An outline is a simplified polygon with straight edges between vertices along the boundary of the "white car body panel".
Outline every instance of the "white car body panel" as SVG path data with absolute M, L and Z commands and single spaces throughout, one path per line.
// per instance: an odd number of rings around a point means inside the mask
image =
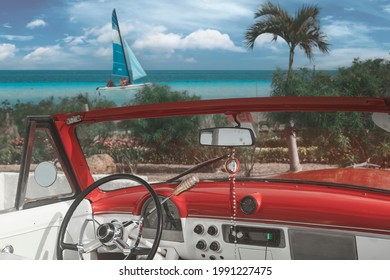
M 12 246 L 14 250 L 13 254 L 29 259 L 56 259 L 56 245 L 59 229 L 63 219 L 72 201 L 66 201 L 29 209 L 11 212 L 0 215 L 0 223 L 2 226 L 0 233 L 0 250 L 8 246 Z M 85 219 L 89 219 L 92 217 L 90 203 L 85 199 L 77 209 L 68 228 L 68 235 L 75 244 L 78 240 L 81 226 Z

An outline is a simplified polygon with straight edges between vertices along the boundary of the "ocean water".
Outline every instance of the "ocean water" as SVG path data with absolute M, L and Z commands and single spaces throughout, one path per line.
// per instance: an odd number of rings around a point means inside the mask
M 100 86 L 105 86 L 106 82 L 110 77 L 110 71 L 100 70 L 74 70 L 64 71 L 60 70 L 52 71 L 36 70 L 38 71 L 22 70 L 11 71 L 3 70 L 0 73 L 0 102 L 8 101 L 11 105 L 18 102 L 25 103 L 29 102 L 36 103 L 43 99 L 51 97 L 58 101 L 62 98 L 75 96 L 81 93 L 88 93 L 88 97 L 105 98 L 113 101 L 118 105 L 126 103 L 134 96 L 134 92 L 100 92 L 95 89 Z M 158 85 L 168 85 L 174 90 L 183 91 L 187 91 L 191 94 L 195 94 L 199 96 L 203 99 L 210 99 L 244 97 L 260 97 L 269 95 L 273 71 L 245 71 L 233 70 L 229 71 L 219 70 L 202 71 L 156 70 L 147 71 L 149 81 Z

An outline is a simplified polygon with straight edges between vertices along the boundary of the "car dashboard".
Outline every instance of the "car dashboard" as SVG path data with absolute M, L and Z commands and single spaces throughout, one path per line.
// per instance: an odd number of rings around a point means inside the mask
M 353 188 L 342 188 L 318 184 L 271 182 L 264 180 L 236 181 L 237 199 L 237 215 L 232 215 L 231 208 L 229 181 L 201 181 L 193 190 L 168 200 L 163 207 L 163 230 L 160 246 L 163 258 L 171 259 L 218 260 L 251 260 L 327 259 L 390 259 L 390 225 L 386 223 L 390 216 L 389 198 L 381 193 Z M 107 197 L 93 202 L 94 215 L 105 219 L 120 218 L 124 221 L 131 216 L 139 217 L 154 207 L 150 198 L 144 198 L 142 192 L 125 192 L 117 202 L 113 200 L 116 196 Z M 150 214 L 144 221 L 143 238 L 153 239 L 156 225 L 156 215 Z M 161 200 L 168 196 L 176 184 L 160 184 L 153 186 Z M 104 217 L 108 206 L 110 204 L 109 218 Z M 373 211 L 381 214 L 373 216 Z M 128 214 L 123 214 L 125 207 Z

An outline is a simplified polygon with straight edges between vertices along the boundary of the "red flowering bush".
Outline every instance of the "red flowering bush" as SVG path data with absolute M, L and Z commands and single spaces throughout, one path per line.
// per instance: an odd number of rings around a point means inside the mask
M 122 135 L 118 135 L 111 137 L 101 137 L 91 145 L 99 149 L 99 153 L 106 153 L 110 155 L 114 160 L 117 164 L 118 172 L 127 172 L 136 173 L 139 162 L 143 161 L 148 149 L 140 145 L 139 139 Z

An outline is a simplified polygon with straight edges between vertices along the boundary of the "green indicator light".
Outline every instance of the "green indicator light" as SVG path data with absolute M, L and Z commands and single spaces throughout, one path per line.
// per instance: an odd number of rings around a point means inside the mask
M 266 236 L 268 241 L 273 239 L 273 234 L 271 233 L 267 233 L 267 235 Z

